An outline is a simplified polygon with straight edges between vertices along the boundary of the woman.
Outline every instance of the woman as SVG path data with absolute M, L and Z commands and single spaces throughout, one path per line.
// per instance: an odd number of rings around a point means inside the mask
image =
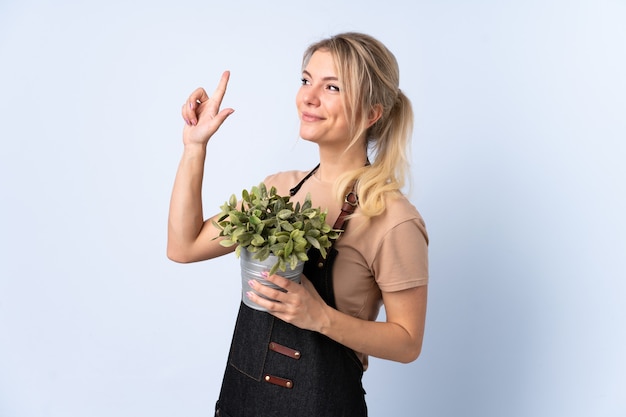
M 422 217 L 401 192 L 408 169 L 407 154 L 413 119 L 410 102 L 400 90 L 398 65 L 392 53 L 376 39 L 360 33 L 343 33 L 311 45 L 304 54 L 301 87 L 296 97 L 301 137 L 318 145 L 320 165 L 310 172 L 296 171 L 276 173 L 263 180 L 269 186 L 275 186 L 281 195 L 291 194 L 294 201 L 302 201 L 309 192 L 314 204 L 328 210 L 328 219 L 338 218 L 342 209 L 357 208 L 341 226 L 345 231 L 334 245 L 332 257 L 320 265 L 308 261 L 300 285 L 275 275 L 266 279 L 282 288 L 284 293 L 251 281 L 253 289 L 272 300 L 250 293 L 249 299 L 270 311 L 266 314 L 241 305 L 216 414 L 223 416 L 366 416 L 367 411 L 360 379 L 370 356 L 406 363 L 415 360 L 421 352 L 426 310 L 428 272 L 427 251 L 428 238 Z M 171 199 L 168 234 L 168 258 L 178 262 L 195 262 L 220 256 L 234 250 L 221 246 L 215 238 L 219 233 L 210 220 L 203 220 L 201 191 L 207 143 L 234 109 L 219 109 L 230 77 L 226 71 L 211 98 L 201 87 L 192 93 L 181 112 L 186 123 L 183 132 L 184 151 L 178 170 Z M 375 321 L 382 303 L 386 312 L 386 322 Z

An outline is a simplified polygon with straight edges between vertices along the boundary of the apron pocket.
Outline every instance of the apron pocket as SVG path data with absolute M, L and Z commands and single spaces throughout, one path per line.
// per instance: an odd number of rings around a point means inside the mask
M 263 377 L 263 371 L 266 359 L 274 322 L 274 317 L 268 313 L 259 311 L 251 308 L 247 306 L 242 302 L 239 310 L 229 356 L 229 365 L 245 375 L 259 382 Z

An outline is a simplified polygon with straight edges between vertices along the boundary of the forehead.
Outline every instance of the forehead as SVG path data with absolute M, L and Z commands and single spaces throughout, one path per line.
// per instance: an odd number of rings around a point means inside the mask
M 304 70 L 308 72 L 314 76 L 325 77 L 332 76 L 337 77 L 337 72 L 336 67 L 334 59 L 332 55 L 329 51 L 323 50 L 316 50 L 312 55 L 309 60 L 306 64 Z

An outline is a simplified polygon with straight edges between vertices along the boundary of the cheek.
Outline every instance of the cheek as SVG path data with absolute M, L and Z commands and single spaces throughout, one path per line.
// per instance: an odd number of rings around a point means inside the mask
M 296 106 L 298 106 L 302 103 L 303 99 L 303 95 L 302 88 L 299 88 L 295 96 L 295 102 Z

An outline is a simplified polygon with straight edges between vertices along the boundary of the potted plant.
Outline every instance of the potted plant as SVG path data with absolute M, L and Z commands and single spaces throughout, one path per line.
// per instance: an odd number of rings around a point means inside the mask
M 303 204 L 290 202 L 290 197 L 278 195 L 275 186 L 268 190 L 264 182 L 248 190 L 243 189 L 241 202 L 233 195 L 221 208 L 221 212 L 214 224 L 220 231 L 218 238 L 223 237 L 219 244 L 227 247 L 238 245 L 235 251 L 237 257 L 241 257 L 243 301 L 251 307 L 260 309 L 256 304 L 252 304 L 244 294 L 251 289 L 247 283 L 252 277 L 266 285 L 270 284 L 262 279 L 261 272 L 269 270 L 270 275 L 275 273 L 298 282 L 305 262 L 308 258 L 307 252 L 313 247 L 319 250 L 321 256 L 325 258 L 333 240 L 337 239 L 341 231 L 334 229 L 326 223 L 327 212 L 312 206 L 310 194 L 307 194 Z

